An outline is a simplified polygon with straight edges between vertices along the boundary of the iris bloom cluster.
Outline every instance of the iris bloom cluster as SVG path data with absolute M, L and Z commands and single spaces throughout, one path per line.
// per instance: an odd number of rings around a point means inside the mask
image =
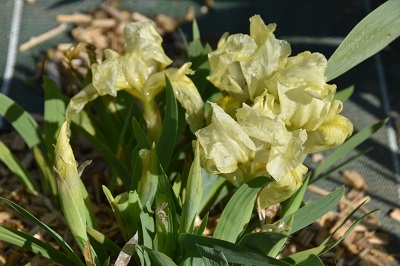
M 277 24 L 266 25 L 259 15 L 250 18 L 250 35 L 242 34 L 234 34 L 221 39 L 216 50 L 209 54 L 211 73 L 208 80 L 220 90 L 222 96 L 212 103 L 212 116 L 209 125 L 195 132 L 200 144 L 202 166 L 207 172 L 220 175 L 234 182 L 244 182 L 258 176 L 268 176 L 275 180 L 260 191 L 257 203 L 259 211 L 286 200 L 300 187 L 304 175 L 308 169 L 303 163 L 305 156 L 310 153 L 326 150 L 341 145 L 352 133 L 354 125 L 346 118 L 339 114 L 342 110 L 342 102 L 333 99 L 336 89 L 335 85 L 327 84 L 324 72 L 328 62 L 322 54 L 306 52 L 291 57 L 291 47 L 286 41 L 276 39 L 274 33 Z
M 124 90 L 128 92 L 141 102 L 151 141 L 156 141 L 161 131 L 161 120 L 158 108 L 154 101 L 155 96 L 161 92 L 166 85 L 164 76 L 168 77 L 172 85 L 176 97 L 186 111 L 186 120 L 193 132 L 201 127 L 203 123 L 204 104 L 196 87 L 188 76 L 194 72 L 190 69 L 191 63 L 187 63 L 178 68 L 165 68 L 173 62 L 165 53 L 162 47 L 162 38 L 156 31 L 151 22 L 129 23 L 125 28 L 124 33 L 125 42 L 124 47 L 124 53 L 120 54 L 110 49 L 105 50 L 105 60 L 101 63 L 92 65 L 91 70 L 93 75 L 92 82 L 72 98 L 67 108 L 66 117 L 69 122 L 73 114 L 79 112 L 86 104 L 99 96 L 110 95 L 114 97 L 117 95 L 117 91 Z
M 335 85 L 327 84 L 324 72 L 328 62 L 322 54 L 306 52 L 291 57 L 291 47 L 286 41 L 276 39 L 274 35 L 276 24 L 265 24 L 259 15 L 250 18 L 250 35 L 242 34 L 234 34 L 221 39 L 216 50 L 208 54 L 211 72 L 208 80 L 220 90 L 221 96 L 212 105 L 212 115 L 210 123 L 204 128 L 204 103 L 196 87 L 188 76 L 193 73 L 190 62 L 178 68 L 165 68 L 173 62 L 165 54 L 161 45 L 162 40 L 150 22 L 128 24 L 125 29 L 125 51 L 122 55 L 110 50 L 105 50 L 105 60 L 101 63 L 92 65 L 93 81 L 71 99 L 66 112 L 66 118 L 69 123 L 73 114 L 78 112 L 89 102 L 102 95 L 116 96 L 117 91 L 124 90 L 128 92 L 141 102 L 150 140 L 157 141 L 161 128 L 161 117 L 154 98 L 165 86 L 165 75 L 169 78 L 177 99 L 186 110 L 186 121 L 199 140 L 202 167 L 209 173 L 217 174 L 226 178 L 233 182 L 244 182 L 258 176 L 270 176 L 275 181 L 262 188 L 258 198 L 258 211 L 283 201 L 291 196 L 300 186 L 304 175 L 308 169 L 302 163 L 307 154 L 332 148 L 342 144 L 352 133 L 353 127 L 350 121 L 339 114 L 342 110 L 342 102 L 333 99 L 336 89 Z

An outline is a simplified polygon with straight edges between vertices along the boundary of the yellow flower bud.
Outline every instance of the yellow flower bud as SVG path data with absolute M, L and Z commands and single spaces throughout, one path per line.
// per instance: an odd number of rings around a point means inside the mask
M 86 207 L 84 203 L 83 195 L 80 190 L 81 184 L 80 176 L 72 149 L 69 143 L 70 140 L 68 134 L 68 123 L 65 121 L 60 129 L 55 148 L 55 154 L 54 169 L 57 174 L 57 182 L 61 205 L 65 217 L 70 229 L 80 248 L 83 250 L 88 240 L 86 229 Z

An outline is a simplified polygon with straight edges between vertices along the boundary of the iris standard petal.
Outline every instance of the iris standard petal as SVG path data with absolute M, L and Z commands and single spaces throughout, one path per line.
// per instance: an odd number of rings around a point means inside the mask
M 250 18 L 250 35 L 240 34 L 235 34 L 228 37 L 223 37 L 219 43 L 217 50 L 209 54 L 209 58 L 211 74 L 208 78 L 217 88 L 238 100 L 243 102 L 247 100 L 253 101 L 256 97 L 262 94 L 265 89 L 264 80 L 267 79 L 279 69 L 283 67 L 286 58 L 290 55 L 291 51 L 290 45 L 285 41 L 276 39 L 274 33 L 277 24 L 265 25 L 260 16 L 257 15 Z
M 280 113 L 283 114 L 285 123 L 289 128 L 294 129 L 302 128 L 308 131 L 312 131 L 319 127 L 324 122 L 325 118 L 328 113 L 336 89 L 335 85 L 326 84 L 324 74 L 324 70 L 327 64 L 324 56 L 317 53 L 304 52 L 294 57 L 288 58 L 284 70 L 276 74 L 273 78 L 266 82 L 266 86 L 269 92 L 276 97 L 280 107 Z
M 219 90 L 223 91 L 241 101 L 245 101 L 248 97 L 246 80 L 243 74 L 243 69 L 241 65 L 241 62 L 251 57 L 257 47 L 256 43 L 249 35 L 241 34 L 235 34 L 230 36 L 214 51 L 208 55 L 210 65 L 211 73 L 207 79 L 216 86 Z
M 291 54 L 291 47 L 287 41 L 276 39 L 274 33 L 277 25 L 273 23 L 266 25 L 259 15 L 256 15 L 250 18 L 250 36 L 255 40 L 257 47 L 251 58 L 243 61 L 242 66 L 243 71 L 248 87 L 249 99 L 252 101 L 263 93 L 265 89 L 264 80 L 268 79 L 285 65 L 286 59 Z
M 124 30 L 124 38 L 125 42 L 124 44 L 125 54 L 129 54 L 133 53 L 140 54 L 146 61 L 149 67 L 148 71 L 152 72 L 157 71 L 164 68 L 172 63 L 172 61 L 165 53 L 162 47 L 162 43 L 163 39 L 157 32 L 151 22 L 147 21 L 148 22 L 139 22 L 131 23 L 127 24 Z
M 92 81 L 93 85 L 97 90 L 99 95 L 104 95 L 108 94 L 114 97 L 116 96 L 117 92 L 116 84 L 118 79 L 121 79 L 119 72 L 119 64 L 120 66 L 119 59 L 120 55 L 112 50 L 108 49 L 104 51 L 105 59 L 101 64 L 93 64 L 91 68 L 92 70 Z M 120 83 L 124 83 L 123 81 Z

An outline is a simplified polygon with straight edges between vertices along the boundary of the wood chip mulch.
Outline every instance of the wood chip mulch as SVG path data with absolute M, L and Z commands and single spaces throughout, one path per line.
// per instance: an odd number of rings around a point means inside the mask
M 332 241 L 339 239 L 351 225 L 354 219 L 347 221 L 339 230 L 334 233 L 335 230 L 354 209 L 363 202 L 367 202 L 371 199 L 367 194 L 367 187 L 362 177 L 355 170 L 343 172 L 344 181 L 351 185 L 349 190 L 339 202 L 337 210 L 329 212 L 319 220 L 311 225 L 291 236 L 281 256 L 284 256 L 320 245 L 328 235 L 333 233 Z M 321 257 L 326 265 L 373 265 L 384 266 L 394 263 L 395 257 L 385 252 L 390 234 L 382 229 L 378 217 L 373 213 L 368 216 L 344 239 L 342 243 Z M 78 250 L 59 209 L 55 207 L 50 199 L 40 194 L 24 189 L 20 181 L 0 161 L 0 196 L 8 199 L 16 203 L 30 212 L 39 219 L 59 233 L 68 243 L 72 243 L 73 247 Z M 94 204 L 95 212 L 99 222 L 100 230 L 122 247 L 123 242 L 120 236 L 118 227 L 111 209 L 101 192 L 101 184 L 107 184 L 107 169 L 99 154 L 91 149 L 84 137 L 78 137 L 77 141 L 73 148 L 78 161 L 82 162 L 89 159 L 93 159 L 93 163 L 85 171 L 82 177 Z M 19 215 L 5 203 L 0 200 L 0 224 L 9 227 L 26 232 L 58 248 L 57 243 L 42 230 Z M 20 161 L 37 183 L 39 182 L 39 176 L 33 157 L 28 148 L 16 132 L 0 134 L 1 139 Z M 23 265 L 30 261 L 34 265 L 53 265 L 41 257 L 6 243 L 0 241 L 0 265 Z M 204 234 L 211 235 L 218 220 L 218 214 L 211 217 Z M 310 184 L 309 190 L 322 196 L 330 192 Z M 399 219 L 399 210 L 395 209 L 390 215 L 395 221 Z M 362 215 L 371 211 L 362 205 L 358 212 Z M 346 181 L 350 176 L 356 176 L 352 182 Z

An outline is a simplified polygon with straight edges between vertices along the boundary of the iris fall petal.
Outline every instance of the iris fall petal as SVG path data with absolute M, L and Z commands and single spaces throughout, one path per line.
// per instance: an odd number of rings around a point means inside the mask
M 254 156 L 256 148 L 253 142 L 237 123 L 237 122 L 224 112 L 222 108 L 213 103 L 210 103 L 213 109 L 212 120 L 210 125 L 197 131 L 196 135 L 199 141 L 200 145 L 202 165 L 205 170 L 210 173 L 232 173 L 238 169 L 239 165 L 248 163 Z

